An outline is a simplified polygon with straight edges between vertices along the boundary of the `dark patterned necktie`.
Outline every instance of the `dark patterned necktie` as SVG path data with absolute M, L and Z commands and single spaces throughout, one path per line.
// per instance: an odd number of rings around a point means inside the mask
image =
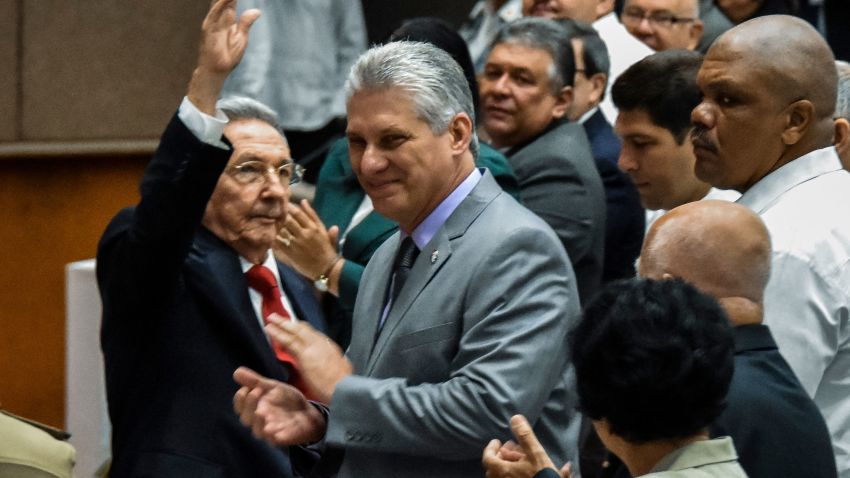
M 420 251 L 411 237 L 408 237 L 402 241 L 395 263 L 394 270 L 394 279 L 391 294 L 391 307 L 395 302 L 409 275 L 411 269 Z

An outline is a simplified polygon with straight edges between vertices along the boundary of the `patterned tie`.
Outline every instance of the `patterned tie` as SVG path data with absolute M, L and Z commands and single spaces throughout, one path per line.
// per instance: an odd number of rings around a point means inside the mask
M 261 294 L 262 298 L 261 310 L 264 324 L 268 324 L 270 314 L 275 313 L 287 320 L 292 320 L 291 315 L 284 309 L 281 297 L 281 293 L 274 275 L 270 269 L 261 265 L 254 265 L 245 274 L 249 286 Z M 298 371 L 295 359 L 289 354 L 276 342 L 272 339 L 271 344 L 277 358 L 289 366 L 290 374 L 290 383 L 307 395 L 307 389 Z
M 391 293 L 391 307 L 395 302 L 409 275 L 411 269 L 420 251 L 411 237 L 408 237 L 402 241 L 394 267 L 394 278 Z

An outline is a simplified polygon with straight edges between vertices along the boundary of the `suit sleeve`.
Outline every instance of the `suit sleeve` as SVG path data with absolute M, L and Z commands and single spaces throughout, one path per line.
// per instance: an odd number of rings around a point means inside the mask
M 141 200 L 136 207 L 123 210 L 110 223 L 99 243 L 97 259 L 97 274 L 105 308 L 110 308 L 112 298 L 120 298 L 120 303 L 148 310 L 152 298 L 166 300 L 169 289 L 173 290 L 181 267 L 189 251 L 195 233 L 200 224 L 208 200 L 229 157 L 229 151 L 203 143 L 175 115 L 164 132 L 157 150 L 143 177 L 141 185 Z
M 450 365 L 451 370 L 445 382 L 411 385 L 403 378 L 380 379 L 349 375 L 339 383 L 334 394 L 326 440 L 331 445 L 385 452 L 434 456 L 443 459 L 467 460 L 479 457 L 483 446 L 493 437 L 507 439 L 510 435 L 509 418 L 516 413 L 525 414 L 532 423 L 536 422 L 550 393 L 566 372 L 568 348 L 566 338 L 567 332 L 578 313 L 578 301 L 572 271 L 554 236 L 538 228 L 525 227 L 513 230 L 471 267 L 458 282 L 463 313 L 458 349 Z M 439 274 L 431 284 L 436 287 L 451 287 L 440 281 Z M 465 281 L 466 273 L 475 280 Z

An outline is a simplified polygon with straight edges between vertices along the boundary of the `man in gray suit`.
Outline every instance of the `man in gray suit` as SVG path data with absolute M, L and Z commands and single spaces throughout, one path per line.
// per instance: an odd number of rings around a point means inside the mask
M 327 407 L 308 402 L 298 390 L 240 367 L 233 376 L 242 386 L 234 399 L 235 410 L 256 435 L 278 446 L 310 443 L 323 454 L 317 468 L 301 470 L 310 473 L 327 472 L 335 451 L 343 450 L 339 477 L 424 476 L 455 477 L 483 476 L 479 451 L 494 436 L 509 438 L 509 416 L 519 412 L 529 414 L 535 431 L 560 460 L 576 462 L 578 420 L 572 367 L 568 364 L 566 333 L 576 322 L 579 312 L 574 273 L 552 229 L 499 189 L 489 172 L 475 169 L 473 159 L 478 149 L 470 90 L 458 65 L 445 52 L 424 43 L 396 42 L 372 49 L 360 58 L 347 79 L 348 137 L 352 166 L 376 210 L 399 223 L 400 232 L 382 244 L 365 270 L 354 311 L 352 340 L 346 359 L 334 344 L 302 322 L 268 326 L 270 334 L 295 357 L 311 395 Z M 303 455 L 304 447 L 292 447 L 294 464 Z
M 520 184 L 520 194 L 523 204 L 549 224 L 555 230 L 575 270 L 581 302 L 586 302 L 600 285 L 602 277 L 606 210 L 604 190 L 591 153 L 591 146 L 581 125 L 567 121 L 566 116 L 573 99 L 573 84 L 575 73 L 573 50 L 566 29 L 554 21 L 541 18 L 522 18 L 503 27 L 494 44 L 480 80 L 480 91 L 484 130 L 494 145 L 505 152 Z

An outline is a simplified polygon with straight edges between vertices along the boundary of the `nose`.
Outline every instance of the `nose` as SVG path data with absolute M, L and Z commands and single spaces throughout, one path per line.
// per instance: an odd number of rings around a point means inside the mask
M 638 170 L 638 162 L 634 158 L 634 156 L 629 147 L 624 143 L 621 149 L 617 164 L 620 170 L 627 173 Z
M 648 16 L 644 16 L 640 18 L 637 24 L 637 30 L 643 33 L 650 33 L 653 31 L 653 27 L 650 21 Z
M 698 127 L 705 129 L 710 129 L 714 127 L 715 119 L 714 113 L 711 105 L 709 104 L 703 99 L 692 111 L 691 118 L 692 125 Z
M 289 190 L 289 184 L 281 180 L 280 176 L 276 173 L 267 172 L 262 193 L 262 197 L 272 199 L 283 198 L 287 197 Z
M 379 173 L 387 168 L 388 163 L 376 146 L 372 145 L 366 145 L 359 160 L 360 166 L 359 168 L 362 174 L 374 174 Z
M 508 94 L 510 90 L 509 87 L 509 77 L 507 73 L 504 73 L 492 82 L 492 86 L 491 88 L 492 92 L 503 96 Z

